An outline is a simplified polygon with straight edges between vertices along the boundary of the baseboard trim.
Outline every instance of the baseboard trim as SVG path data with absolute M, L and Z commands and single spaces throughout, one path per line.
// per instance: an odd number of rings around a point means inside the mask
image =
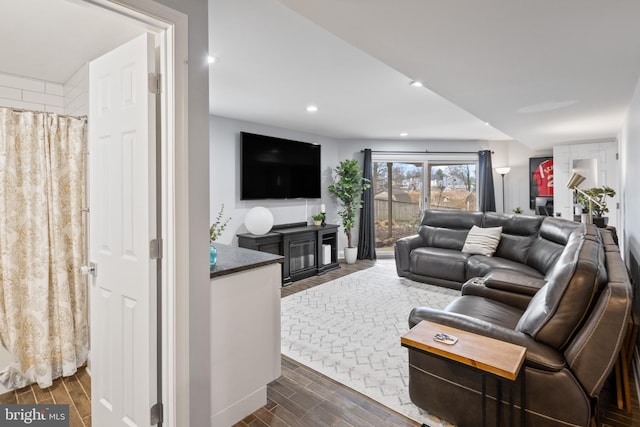
M 232 426 L 250 414 L 267 404 L 267 399 L 266 395 L 267 387 L 263 386 L 247 396 L 215 414 L 212 417 L 212 426 Z

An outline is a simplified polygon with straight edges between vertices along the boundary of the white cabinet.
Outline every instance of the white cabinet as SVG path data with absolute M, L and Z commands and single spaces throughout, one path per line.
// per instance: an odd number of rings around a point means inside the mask
M 215 245 L 218 249 L 218 262 L 222 264 L 238 253 L 250 259 L 259 261 L 253 266 L 243 267 L 235 271 L 218 268 L 211 274 L 211 337 L 211 427 L 230 427 L 267 403 L 266 390 L 267 384 L 281 376 L 281 347 L 280 313 L 281 265 L 277 262 L 264 265 L 262 258 L 282 259 L 277 256 L 239 248 L 226 248 L 222 245 Z
M 618 174 L 619 162 L 617 158 L 618 146 L 616 141 L 607 142 L 559 145 L 554 147 L 553 155 L 554 159 L 554 209 L 556 213 L 560 211 L 562 218 L 573 219 L 574 212 L 573 207 L 573 193 L 566 186 L 571 175 L 575 170 L 588 179 L 579 188 L 584 189 L 606 185 L 612 188 L 618 192 L 620 187 Z M 609 210 L 609 225 L 617 226 L 619 214 L 618 204 L 619 198 L 617 194 L 615 198 L 607 198 L 607 206 Z

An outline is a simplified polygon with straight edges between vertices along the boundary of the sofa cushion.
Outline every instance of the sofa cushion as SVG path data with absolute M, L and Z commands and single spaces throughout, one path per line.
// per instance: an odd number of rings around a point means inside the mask
M 545 239 L 540 237 L 534 241 L 529 250 L 527 256 L 526 265 L 527 265 L 544 275 L 551 269 L 565 248 L 565 246 Z
M 514 215 L 508 215 L 491 212 L 485 212 L 484 227 L 497 227 L 499 226 L 503 228 L 503 233 L 521 236 L 528 236 L 537 235 L 544 217 L 538 216 Z
M 538 237 L 529 249 L 527 257 L 526 264 L 545 274 L 550 271 L 560 255 L 562 254 L 572 233 L 579 228 L 584 235 L 585 231 L 580 223 L 549 217 L 547 217 L 541 224 Z
M 466 295 L 458 298 L 451 302 L 445 309 L 446 312 L 462 314 L 473 317 L 475 319 L 487 322 L 493 325 L 501 326 L 511 330 L 515 329 L 523 311 L 503 303 L 482 297 L 470 295 Z
M 419 234 L 422 238 L 426 246 L 429 247 L 440 248 L 461 251 L 468 233 L 467 229 L 460 230 L 456 229 L 438 228 L 426 225 L 424 225 L 419 228 Z
M 475 254 L 488 256 L 492 256 L 500 242 L 500 238 L 502 233 L 502 227 L 496 227 L 482 228 L 474 225 L 468 232 L 462 251 L 469 254 Z
M 601 243 L 585 236 L 580 230 L 576 230 L 571 236 L 564 251 L 546 278 L 547 282 L 532 299 L 517 326 L 516 330 L 527 334 L 538 341 L 542 342 L 556 349 L 562 349 L 578 328 L 607 280 L 604 265 L 604 249 Z
M 500 269 L 512 271 L 516 272 L 537 278 L 543 278 L 543 275 L 535 269 L 524 264 L 514 261 L 496 256 L 492 257 L 473 255 L 467 260 L 466 271 L 466 280 L 476 277 L 482 277 L 493 270 Z
M 424 240 L 425 246 L 440 248 L 458 250 L 462 250 L 468 232 L 474 225 L 479 226 L 482 224 L 483 218 L 482 212 L 451 211 L 443 210 L 428 209 L 424 211 L 418 233 Z
M 499 244 L 494 255 L 494 256 L 512 260 L 525 265 L 527 257 L 530 248 L 536 239 L 536 235 L 530 236 L 523 236 L 506 234 L 503 229 L 503 233 Z
M 528 251 L 535 240 L 544 217 L 537 217 L 522 215 L 510 215 L 500 214 L 493 212 L 487 212 L 485 215 L 484 227 L 502 227 L 502 236 L 499 244 L 494 256 L 516 261 L 525 265 Z
M 553 242 L 563 245 L 563 246 L 567 244 L 573 232 L 578 228 L 582 229 L 582 233 L 588 233 L 584 227 L 584 224 L 559 218 L 549 217 L 546 216 L 540 227 L 539 232 L 540 237 Z
M 410 257 L 410 269 L 411 273 L 423 276 L 431 277 L 435 277 L 460 283 L 465 281 L 465 265 L 469 255 L 463 253 L 458 250 L 427 247 L 422 247 L 412 251 Z
M 457 211 L 430 209 L 424 211 L 421 222 L 421 225 L 427 225 L 438 228 L 445 228 L 459 230 L 469 230 L 473 225 L 482 226 L 484 215 L 482 212 Z

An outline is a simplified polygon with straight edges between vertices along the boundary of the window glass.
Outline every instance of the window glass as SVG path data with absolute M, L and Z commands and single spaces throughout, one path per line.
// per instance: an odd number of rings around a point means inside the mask
M 374 192 L 374 213 L 376 240 L 376 252 L 380 254 L 393 254 L 395 243 L 399 238 L 415 235 L 424 209 L 463 210 L 470 211 L 477 210 L 476 184 L 477 166 L 477 154 L 466 153 L 452 156 L 425 154 L 427 155 L 414 154 L 390 155 L 374 157 L 372 185 Z
M 429 193 L 429 208 L 434 209 L 441 209 L 471 211 L 476 210 L 476 163 L 453 164 L 447 163 L 429 163 L 428 169 L 430 178 Z
M 415 234 L 418 226 L 423 208 L 424 194 L 424 166 L 422 162 L 417 163 L 401 162 L 374 162 L 374 170 L 372 186 L 374 190 L 374 212 L 376 239 L 376 251 L 393 251 L 396 240 L 403 237 Z

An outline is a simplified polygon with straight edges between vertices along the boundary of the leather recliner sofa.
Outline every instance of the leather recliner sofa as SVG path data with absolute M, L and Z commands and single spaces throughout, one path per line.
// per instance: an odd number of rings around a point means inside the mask
M 538 275 L 526 275 L 527 269 L 490 269 L 482 280 L 468 280 L 462 287 L 461 295 L 443 310 L 415 307 L 409 315 L 409 326 L 413 327 L 423 319 L 523 346 L 527 349 L 524 366 L 526 426 L 589 426 L 599 393 L 616 360 L 630 316 L 632 296 L 627 271 L 617 248 L 608 234 L 592 226 L 554 218 L 533 218 L 541 223 L 538 234 L 529 235 L 531 241 L 524 264 L 537 270 Z M 474 426 L 480 424 L 482 379 L 480 371 L 410 348 L 409 353 L 409 395 L 415 404 L 429 412 L 459 426 Z M 490 381 L 488 389 L 488 414 L 500 410 L 507 417 L 508 405 L 502 401 L 497 409 L 497 389 Z M 541 270 L 526 260 L 543 258 L 548 261 Z M 494 217 L 498 214 L 469 213 L 474 216 Z M 520 402 L 520 389 L 515 388 L 515 402 Z M 552 254 L 546 249 L 558 245 L 556 253 Z M 530 217 L 520 217 L 517 221 L 528 221 Z M 538 243 L 541 238 L 553 244 Z M 538 250 L 546 251 L 540 258 Z M 464 266 L 466 279 L 468 262 Z M 510 221 L 508 214 L 503 221 Z
M 508 270 L 536 278 L 543 278 L 561 254 L 572 231 L 581 226 L 579 223 L 551 217 L 547 217 L 476 212 L 433 210 L 424 210 L 417 235 L 399 239 L 395 246 L 396 269 L 399 276 L 406 277 L 416 281 L 459 289 L 468 280 L 475 277 L 481 277 L 494 270 Z M 480 227 L 502 227 L 502 237 L 493 257 L 466 254 L 462 252 L 467 234 L 474 225 Z

